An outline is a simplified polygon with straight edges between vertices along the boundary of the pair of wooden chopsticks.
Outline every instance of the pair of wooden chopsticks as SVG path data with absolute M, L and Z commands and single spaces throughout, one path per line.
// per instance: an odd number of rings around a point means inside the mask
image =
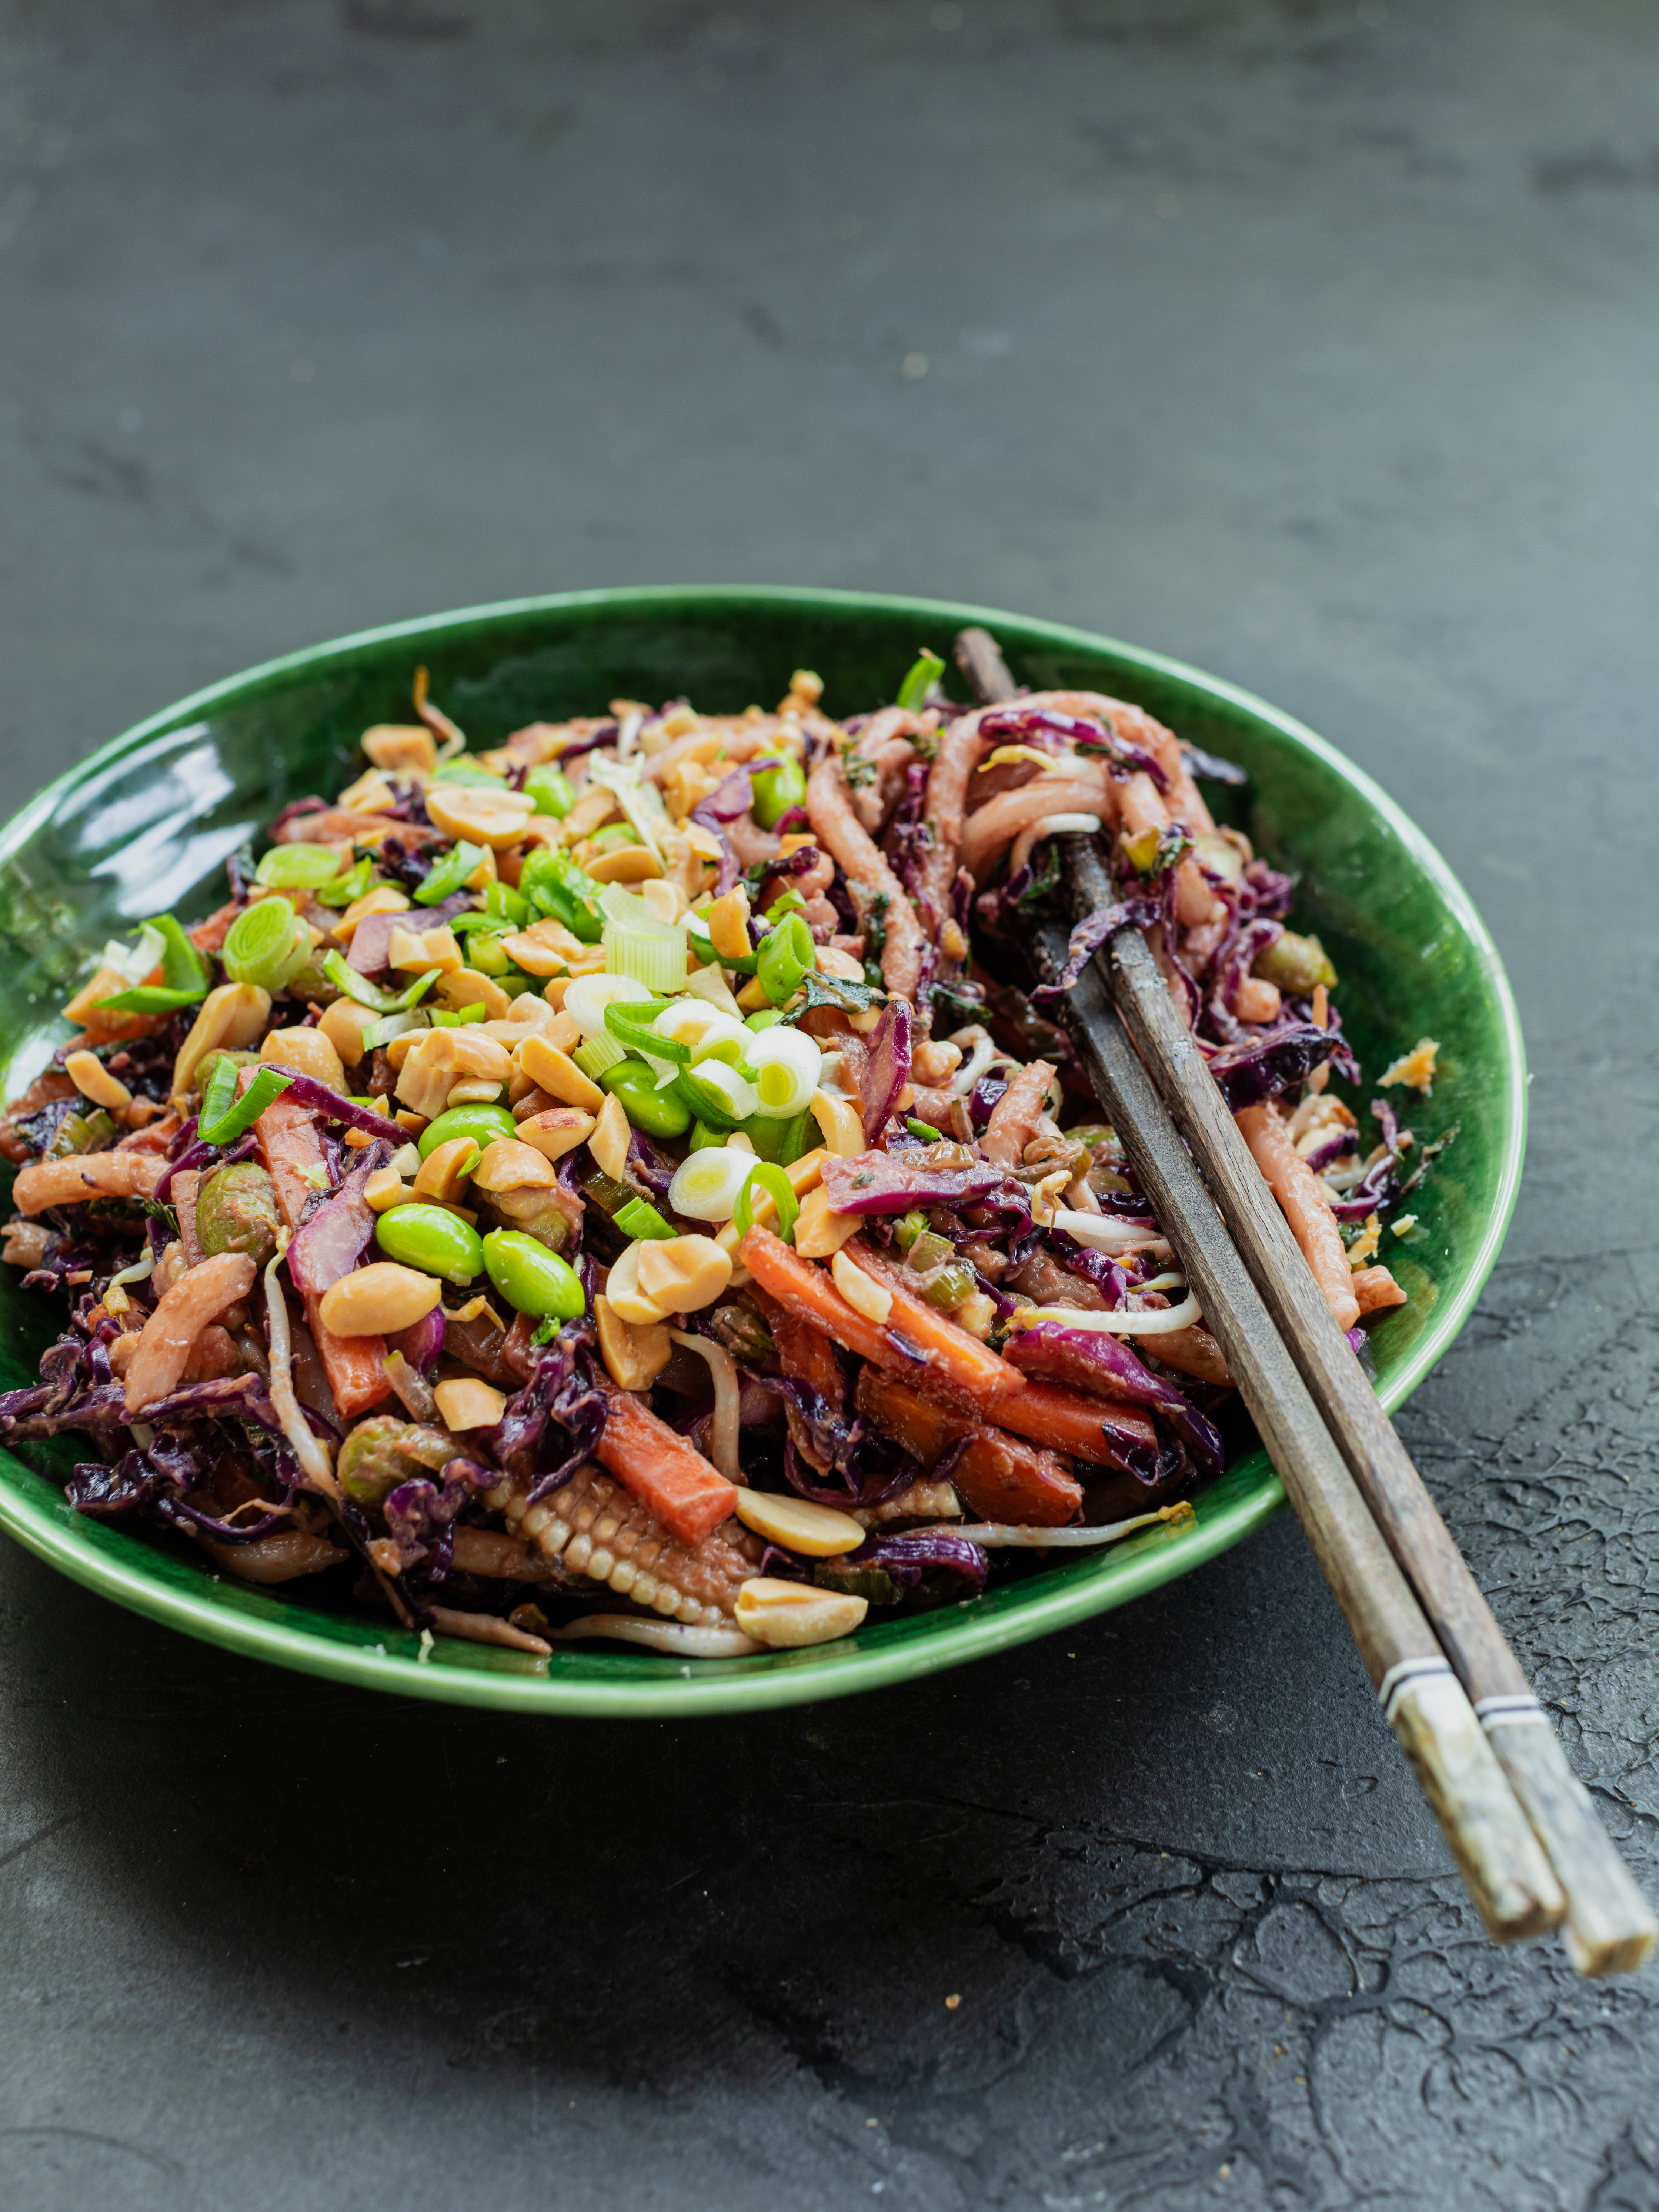
M 1573 1966 L 1590 1977 L 1636 1970 L 1652 1951 L 1659 1924 L 1599 1821 L 1484 1598 L 1324 1298 L 1137 929 L 1115 933 L 1067 997 L 1065 1018 L 1086 1070 L 1191 1285 L 1332 1590 L 1395 1734 L 1411 1762 L 1492 1937 L 1503 1942 L 1534 1936 L 1560 1924 Z M 984 704 L 1013 699 L 1018 691 L 995 641 L 982 629 L 959 635 L 955 657 Z M 1115 893 L 1097 852 L 1083 837 L 1068 837 L 1068 893 L 1077 919 L 1113 904 Z M 1051 979 L 1064 969 L 1067 933 L 1051 925 L 1037 933 L 1038 961 Z

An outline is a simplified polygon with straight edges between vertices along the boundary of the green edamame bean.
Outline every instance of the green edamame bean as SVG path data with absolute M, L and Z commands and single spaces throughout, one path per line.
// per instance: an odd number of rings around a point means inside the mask
M 389 1259 L 460 1285 L 471 1283 L 486 1263 L 483 1245 L 476 1231 L 457 1214 L 438 1206 L 413 1202 L 395 1206 L 378 1218 L 375 1242 Z
M 684 1134 L 691 1125 L 692 1115 L 685 1103 L 672 1089 L 658 1090 L 654 1073 L 641 1060 L 629 1057 L 604 1072 L 599 1079 L 602 1087 L 618 1098 L 630 1124 L 653 1137 L 671 1138 Z
M 565 1261 L 532 1236 L 518 1231 L 495 1230 L 483 1240 L 482 1253 L 492 1284 L 502 1297 L 518 1311 L 542 1319 L 575 1320 L 586 1312 L 586 1298 L 580 1278 Z
M 763 828 L 770 830 L 790 807 L 804 804 L 806 788 L 805 779 L 800 766 L 793 760 L 781 760 L 777 765 L 757 774 L 752 780 L 752 811 L 755 820 Z
M 575 803 L 575 794 L 564 773 L 555 764 L 535 768 L 526 777 L 523 787 L 526 794 L 534 798 L 537 813 L 560 818 L 568 814 Z
M 416 1148 L 423 1160 L 441 1144 L 459 1138 L 471 1138 L 482 1149 L 498 1139 L 515 1139 L 519 1128 L 508 1109 L 482 1102 L 449 1109 L 437 1116 L 422 1133 Z

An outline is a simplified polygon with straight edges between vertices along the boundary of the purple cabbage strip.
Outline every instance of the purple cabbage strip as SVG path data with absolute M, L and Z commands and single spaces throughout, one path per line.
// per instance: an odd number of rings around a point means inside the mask
M 332 803 L 313 793 L 294 800 L 283 807 L 270 825 L 269 835 L 272 842 L 276 842 L 278 833 L 290 821 L 305 815 L 331 811 Z
M 287 1259 L 289 1273 L 298 1291 L 319 1296 L 358 1266 L 374 1237 L 376 1218 L 364 1194 L 370 1176 L 390 1159 L 392 1148 L 384 1139 L 365 1148 L 336 1193 L 305 1220 L 289 1244 Z
M 863 1125 L 866 1145 L 872 1144 L 884 1126 L 896 1100 L 909 1079 L 912 1055 L 910 1007 L 907 1000 L 896 997 L 886 1006 L 869 1041 L 869 1060 L 860 1086 L 863 1096 Z
M 995 1208 L 1023 1223 L 1030 1219 L 1030 1196 L 1017 1181 L 989 1161 L 967 1168 L 939 1170 L 911 1163 L 908 1158 L 875 1151 L 848 1158 L 828 1157 L 823 1164 L 823 1179 L 833 1212 L 886 1216 L 940 1206 L 953 1212 L 969 1205 Z
M 283 1095 L 295 1103 L 327 1118 L 377 1138 L 389 1138 L 388 1117 L 362 1107 L 313 1077 L 295 1073 Z M 280 1073 L 290 1073 L 287 1069 L 278 1069 Z
M 1027 994 L 1032 1004 L 1064 996 L 1073 988 L 1091 960 L 1111 935 L 1121 927 L 1147 927 L 1162 917 L 1157 903 L 1146 898 L 1134 896 L 1099 909 L 1077 921 L 1070 935 L 1066 962 L 1060 975 L 1051 982 L 1037 985 Z
M 1343 1061 L 1352 1067 L 1344 1040 L 1334 1024 L 1322 1031 L 1310 1023 L 1292 1023 L 1272 1030 L 1261 1030 L 1243 1042 L 1226 1046 L 1209 1056 L 1208 1067 L 1231 1112 L 1272 1098 L 1304 1080 L 1315 1069 L 1328 1061 L 1344 1073 Z
M 781 855 L 766 863 L 766 878 L 783 879 L 805 873 L 817 866 L 823 856 L 820 849 L 816 845 L 801 847 L 787 855 Z
M 941 1570 L 949 1570 L 973 1586 L 971 1594 L 977 1596 L 985 1586 L 989 1562 L 985 1550 L 963 1536 L 944 1532 L 918 1531 L 906 1534 L 868 1538 L 855 1552 L 843 1556 L 842 1564 L 848 1567 L 879 1567 L 906 1589 L 914 1589 L 926 1573 Z
M 418 1370 L 429 1382 L 434 1374 L 445 1339 L 447 1321 L 441 1303 L 419 1321 L 386 1340 L 388 1350 L 398 1350 L 410 1366 Z
M 1022 1371 L 1080 1387 L 1090 1378 L 1109 1385 L 1114 1395 L 1162 1414 L 1202 1466 L 1213 1474 L 1220 1472 L 1223 1461 L 1222 1442 L 1213 1427 L 1173 1384 L 1158 1379 L 1120 1340 L 1104 1331 L 1073 1328 L 1042 1317 L 1011 1339 L 1003 1355 Z
M 459 1456 L 445 1463 L 441 1487 L 427 1477 L 415 1477 L 397 1486 L 386 1498 L 384 1510 L 391 1539 L 398 1548 L 399 1573 L 428 1559 L 430 1579 L 440 1580 L 447 1571 L 453 1543 L 453 1523 L 479 1492 L 495 1486 L 496 1472 Z
M 649 1189 L 653 1200 L 665 1207 L 669 1189 L 678 1164 L 638 1128 L 630 1129 L 627 1164 L 635 1177 Z
M 969 1112 L 971 1126 L 976 1133 L 982 1133 L 988 1124 L 995 1106 L 1008 1088 L 1008 1079 L 988 1072 L 978 1079 L 968 1102 Z
M 565 1324 L 553 1342 L 538 1352 L 532 1380 L 506 1404 L 501 1421 L 488 1435 L 495 1463 L 518 1479 L 532 1478 L 526 1503 L 534 1504 L 568 1481 L 592 1454 L 605 1427 L 608 1407 L 594 1378 L 593 1350 L 597 1339 L 593 1323 L 586 1318 Z M 548 1444 L 549 1425 L 562 1433 Z M 552 1466 L 539 1463 L 553 1455 Z

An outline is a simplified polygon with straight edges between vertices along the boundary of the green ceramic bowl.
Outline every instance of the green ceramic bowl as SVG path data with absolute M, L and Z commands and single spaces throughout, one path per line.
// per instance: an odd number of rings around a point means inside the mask
M 921 644 L 944 650 L 968 622 L 989 626 L 1023 682 L 1095 688 L 1141 703 L 1198 744 L 1244 763 L 1255 779 L 1244 823 L 1266 854 L 1301 874 L 1297 921 L 1319 931 L 1341 975 L 1344 1021 L 1368 1074 L 1426 1033 L 1443 1041 L 1433 1099 L 1410 1117 L 1422 1136 L 1458 1122 L 1460 1137 L 1417 1202 L 1419 1229 L 1385 1255 L 1412 1299 L 1371 1333 L 1382 1403 L 1397 1407 L 1461 1328 L 1498 1253 L 1522 1174 L 1525 1097 L 1522 1036 L 1499 959 L 1468 898 L 1431 846 L 1390 799 L 1317 736 L 1245 693 L 1169 660 L 1076 630 L 969 607 L 839 592 L 674 588 L 558 595 L 411 623 L 316 647 L 216 686 L 137 726 L 50 787 L 0 834 L 0 1023 L 7 1097 L 40 1069 L 65 1027 L 54 1018 L 92 947 L 161 909 L 195 917 L 221 900 L 225 859 L 292 797 L 338 790 L 356 771 L 358 733 L 375 720 L 406 719 L 413 667 L 428 665 L 434 695 L 481 747 L 529 720 L 599 710 L 614 696 L 688 697 L 711 711 L 774 702 L 799 665 L 820 672 L 830 710 L 848 714 L 889 696 Z M 961 1607 L 866 1627 L 836 1646 L 698 1665 L 601 1647 L 561 1649 L 547 1662 L 442 1638 L 421 1664 L 415 1638 L 306 1585 L 264 1591 L 220 1578 L 183 1542 L 76 1516 L 48 1474 L 74 1463 L 73 1438 L 0 1455 L 0 1523 L 72 1577 L 147 1616 L 234 1650 L 353 1683 L 442 1699 L 532 1711 L 654 1717 L 771 1706 L 850 1693 L 963 1663 L 1120 1606 L 1237 1544 L 1279 1510 L 1284 1495 L 1260 1451 L 1198 1493 L 1196 1522 L 1016 1579 Z M 0 1388 L 24 1386 L 59 1325 L 54 1302 L 23 1293 L 17 1272 L 0 1267 Z

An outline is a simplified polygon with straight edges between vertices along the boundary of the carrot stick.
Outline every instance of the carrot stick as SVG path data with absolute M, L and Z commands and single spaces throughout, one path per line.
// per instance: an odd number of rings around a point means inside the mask
M 694 1547 L 732 1515 L 737 1489 L 695 1448 L 650 1411 L 641 1399 L 601 1379 L 600 1387 L 607 1402 L 607 1419 L 594 1455 L 681 1542 Z
M 316 1190 L 327 1188 L 322 1147 L 313 1113 L 283 1096 L 275 1099 L 253 1124 L 264 1162 L 271 1176 L 278 1206 L 291 1233 L 299 1226 L 307 1200 Z M 304 1310 L 337 1411 L 349 1423 L 390 1395 L 392 1386 L 386 1370 L 384 1339 L 379 1336 L 339 1338 L 321 1323 L 318 1310 L 320 1294 L 302 1293 Z
M 929 1468 L 961 1437 L 968 1440 L 949 1477 L 981 1517 L 1034 1526 L 1059 1527 L 1074 1519 L 1084 1494 L 1063 1459 L 994 1427 L 985 1426 L 931 1403 L 896 1376 L 868 1364 L 860 1370 L 855 1395 L 856 1407 Z
M 1157 1452 L 1157 1435 L 1148 1415 L 1127 1406 L 1032 1380 L 1018 1397 L 998 1404 L 996 1419 L 1006 1426 L 1085 1461 L 1117 1466 L 1125 1450 Z
M 876 1323 L 857 1311 L 842 1297 L 824 1269 L 801 1259 L 771 1232 L 758 1226 L 751 1230 L 738 1249 L 738 1259 L 754 1278 L 787 1312 L 861 1357 L 915 1381 L 923 1373 L 983 1411 L 1025 1387 L 1024 1376 L 975 1339 L 902 1287 L 893 1270 L 856 1239 L 843 1249 L 860 1267 L 892 1292 L 893 1303 L 886 1324 Z
M 1290 1226 L 1340 1327 L 1346 1330 L 1355 1325 L 1360 1310 L 1345 1248 L 1321 1182 L 1292 1146 L 1284 1122 L 1271 1103 L 1240 1109 L 1234 1118 Z

